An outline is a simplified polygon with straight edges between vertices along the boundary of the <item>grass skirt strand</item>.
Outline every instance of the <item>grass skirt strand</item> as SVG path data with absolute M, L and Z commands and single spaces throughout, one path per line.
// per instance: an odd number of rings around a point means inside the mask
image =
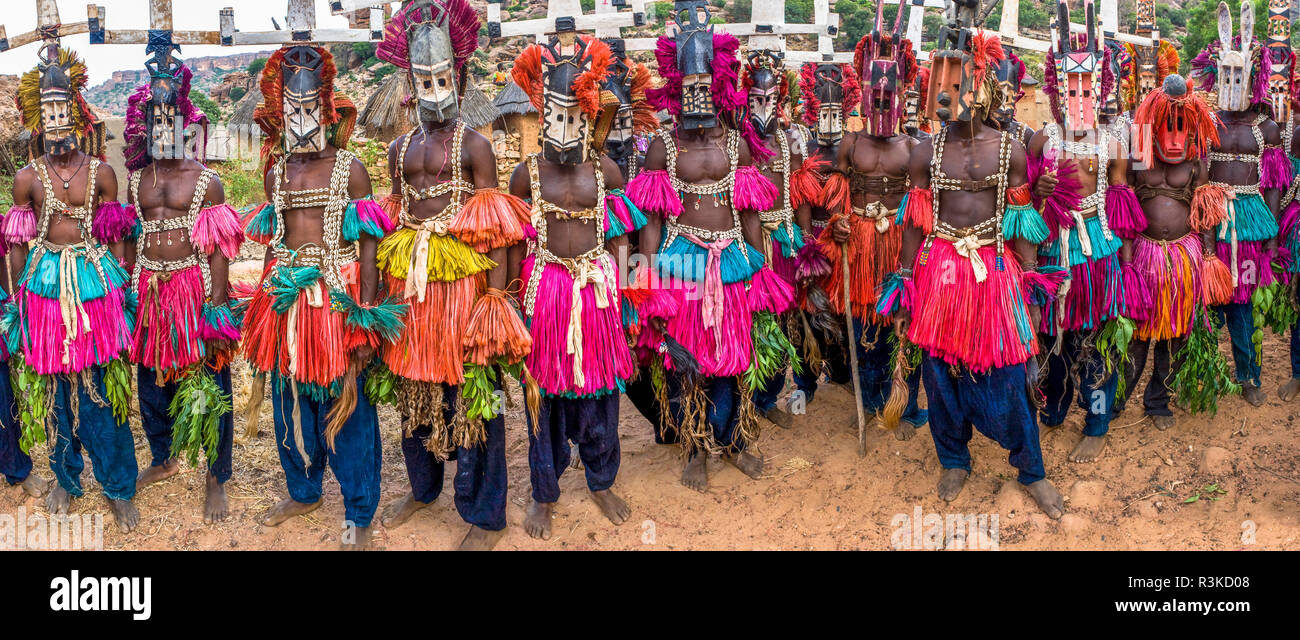
M 935 238 L 928 250 L 929 254 L 923 265 L 920 251 L 914 267 L 915 296 L 909 303 L 912 318 L 908 338 L 931 355 L 952 364 L 964 365 L 978 374 L 992 368 L 1022 364 L 1038 351 L 1036 332 L 1031 326 L 1022 291 L 1020 266 L 1011 245 L 1006 246 L 1003 257 L 1004 271 L 994 268 L 996 251 L 992 245 L 978 249 L 984 263 L 989 266 L 988 279 L 977 284 L 970 260 L 959 255 L 951 242 Z
M 552 263 L 544 266 L 529 327 L 533 342 L 533 348 L 526 361 L 539 386 L 548 396 L 590 397 L 621 391 L 624 382 L 631 377 L 633 370 L 632 354 L 624 336 L 618 287 L 610 282 L 607 288 L 607 306 L 600 308 L 597 304 L 598 289 L 593 283 L 581 288 L 582 307 L 581 318 L 582 329 L 581 358 L 583 385 L 576 385 L 574 374 L 574 355 L 567 353 L 574 278 L 564 266 Z M 529 256 L 523 260 L 521 276 L 526 283 L 529 279 L 535 266 L 535 256 Z M 614 269 L 612 256 L 600 258 L 610 270 Z
M 465 334 L 471 310 L 482 286 L 482 276 L 474 276 L 451 281 L 431 281 L 426 284 L 425 300 L 421 303 L 414 297 L 403 300 L 409 307 L 401 335 L 395 342 L 384 344 L 380 351 L 381 357 L 390 370 L 399 376 L 412 380 L 460 385 L 463 381 L 464 349 L 460 340 L 454 338 Z M 403 279 L 398 279 L 389 274 L 384 277 L 389 291 L 401 292 L 405 284 Z
M 1143 236 L 1135 240 L 1133 250 L 1133 265 L 1150 291 L 1152 303 L 1149 318 L 1138 323 L 1134 336 L 1138 340 L 1166 340 L 1185 336 L 1191 332 L 1194 311 L 1200 299 L 1202 264 L 1202 244 L 1198 234 L 1190 233 L 1177 240 L 1162 243 Z

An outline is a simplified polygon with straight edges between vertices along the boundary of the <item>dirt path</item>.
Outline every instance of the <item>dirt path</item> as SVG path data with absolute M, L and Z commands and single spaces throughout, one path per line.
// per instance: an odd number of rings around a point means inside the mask
M 1076 411 L 1062 428 L 1043 431 L 1042 442 L 1049 477 L 1067 497 L 1067 516 L 1058 523 L 1043 517 L 1016 483 L 1004 451 L 978 434 L 972 444 L 974 471 L 964 492 L 949 506 L 934 496 L 939 466 L 927 429 L 907 443 L 877 429 L 869 432 L 867 458 L 857 458 L 854 409 L 848 392 L 828 386 L 788 432 L 767 424 L 759 445 L 769 465 L 765 478 L 754 482 L 727 465 L 712 464 L 712 490 L 702 495 L 680 485 L 677 449 L 654 444 L 649 425 L 626 400 L 621 404 L 622 466 L 616 488 L 634 510 L 630 522 L 613 528 L 587 498 L 581 470 L 565 473 L 551 541 L 533 541 L 522 530 L 523 508 L 529 496 L 526 427 L 517 409 L 508 416 L 509 527 L 499 549 L 889 549 L 896 514 L 926 513 L 998 514 L 1002 549 L 1300 549 L 1300 429 L 1295 422 L 1296 403 L 1282 405 L 1274 391 L 1289 373 L 1287 344 L 1271 334 L 1265 340 L 1264 371 L 1269 403 L 1257 410 L 1229 397 L 1216 418 L 1179 416 L 1179 425 L 1163 434 L 1131 413 L 1115 421 L 1103 460 L 1091 465 L 1068 464 L 1066 456 L 1079 437 L 1081 417 Z M 259 438 L 236 440 L 230 520 L 211 527 L 201 520 L 203 473 L 192 469 L 142 491 L 136 500 L 143 517 L 139 531 L 125 536 L 108 526 L 105 546 L 114 549 L 335 549 L 344 512 L 336 481 L 327 473 L 324 507 L 272 529 L 257 525 L 254 518 L 286 494 L 271 431 L 269 402 L 264 405 Z M 466 530 L 447 494 L 398 530 L 377 529 L 376 546 L 388 549 L 451 549 Z M 383 504 L 407 491 L 396 415 L 387 407 L 380 414 L 384 437 Z M 15 488 L 0 489 L 0 513 L 44 509 Z M 73 503 L 74 512 L 108 512 L 88 467 L 84 477 L 88 496 Z M 146 466 L 150 456 L 135 415 L 136 457 Z M 1226 492 L 1219 499 L 1184 500 L 1215 483 Z M 246 396 L 247 371 L 237 371 L 236 399 Z M 46 451 L 35 454 L 37 472 L 49 479 Z

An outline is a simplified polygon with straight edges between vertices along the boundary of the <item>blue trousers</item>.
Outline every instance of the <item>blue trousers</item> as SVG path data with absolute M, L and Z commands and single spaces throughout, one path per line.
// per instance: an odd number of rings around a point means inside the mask
M 168 409 L 178 390 L 179 384 L 174 381 L 161 386 L 157 385 L 156 371 L 148 367 L 137 367 L 138 385 L 138 395 L 142 418 L 142 425 L 152 453 L 151 466 L 160 466 L 170 459 L 174 423 L 169 415 Z M 219 483 L 226 483 L 232 475 L 232 450 L 234 423 L 233 411 L 229 411 L 219 421 L 219 433 L 216 451 L 205 450 L 210 471 Z M 218 385 L 227 395 L 231 394 L 231 373 L 228 366 L 214 373 Z
M 1074 371 L 1076 367 L 1079 379 L 1077 406 L 1085 412 L 1083 433 L 1087 436 L 1103 436 L 1108 432 L 1119 376 L 1118 369 L 1106 376 L 1104 359 L 1099 351 L 1091 348 L 1080 362 L 1083 341 L 1088 337 L 1086 333 L 1076 332 L 1067 332 L 1059 336 L 1040 335 L 1040 344 L 1045 351 L 1057 340 L 1063 340 L 1059 354 L 1049 354 L 1041 388 L 1046 397 L 1045 405 L 1040 412 L 1040 418 L 1046 426 L 1060 426 L 1068 415 L 1075 388 Z
M 135 494 L 138 469 L 131 432 L 128 424 L 115 421 L 111 407 L 95 404 L 87 390 L 72 382 L 65 376 L 56 376 L 54 387 L 54 405 L 52 417 L 56 425 L 55 441 L 50 456 L 50 466 L 60 486 L 72 496 L 79 497 L 83 495 L 80 477 L 85 465 L 81 452 L 83 445 L 92 460 L 94 475 L 106 497 L 115 500 L 131 500 Z M 89 376 L 100 399 L 106 398 L 103 367 L 94 366 Z M 76 402 L 75 413 L 73 405 L 74 393 Z
M 380 500 L 381 462 L 381 447 L 377 411 L 363 392 L 365 375 L 359 377 L 356 408 L 335 437 L 335 449 L 331 451 L 326 442 L 327 415 L 335 400 L 324 402 L 314 401 L 305 391 L 298 396 L 304 451 L 300 454 L 295 443 L 293 414 L 294 398 L 293 387 L 288 380 L 274 379 L 272 383 L 273 417 L 279 457 L 285 476 L 290 497 L 297 502 L 311 504 L 322 498 L 325 467 L 327 462 L 339 483 L 344 500 L 346 520 L 359 529 L 369 527 Z M 303 454 L 310 463 L 304 465 Z
M 505 452 L 505 423 L 503 414 L 485 423 L 487 441 L 476 448 L 456 448 L 449 457 L 457 462 L 454 480 L 455 497 L 454 501 L 458 512 L 465 522 L 486 530 L 497 531 L 506 527 L 507 474 Z M 413 430 L 412 435 L 402 437 L 402 448 L 413 496 L 417 501 L 428 504 L 436 500 L 443 488 L 445 463 L 428 450 L 425 443 L 433 431 L 431 425 L 420 425 Z M 444 386 L 444 423 L 449 430 L 455 414 L 457 387 Z
M 858 373 L 864 409 L 869 413 L 877 413 L 883 409 L 892 388 L 894 342 L 889 339 L 893 327 L 878 325 L 854 318 L 854 347 L 857 351 L 859 367 Z M 850 372 L 851 362 L 845 345 L 819 333 L 818 338 L 824 359 L 830 370 L 830 381 L 840 384 L 847 384 L 851 382 Z M 908 402 L 901 419 L 915 426 L 925 425 L 929 420 L 927 411 L 919 407 L 919 397 L 921 370 L 918 366 L 907 376 Z M 810 403 L 817 387 L 817 376 L 807 373 L 795 376 L 796 386 L 805 393 L 806 400 Z M 755 404 L 762 410 L 763 406 L 756 400 Z
M 593 492 L 609 489 L 614 483 L 620 464 L 620 447 L 618 431 L 619 397 L 615 392 L 595 398 L 570 398 L 543 396 L 538 413 L 539 428 L 535 428 L 530 415 L 526 414 L 529 437 L 529 464 L 533 499 L 541 504 L 557 502 L 561 493 L 558 481 L 570 462 L 571 451 L 569 441 L 575 442 L 584 467 L 588 488 Z
M 923 381 L 929 402 L 930 428 L 940 463 L 944 469 L 971 469 L 969 447 L 973 427 L 1009 451 L 1009 463 L 1019 470 L 1019 482 L 1028 485 L 1046 477 L 1040 448 L 1038 428 L 1026 389 L 1026 370 L 1024 365 L 995 368 L 979 375 L 961 367 L 955 371 L 939 358 L 925 356 L 922 360 Z
M 1235 371 L 1236 381 L 1244 385 L 1261 386 L 1261 366 L 1256 360 L 1252 336 L 1255 330 L 1252 303 L 1228 304 L 1217 308 L 1220 318 L 1225 320 L 1230 335 Z
M 32 470 L 32 460 L 20 449 L 21 426 L 17 417 L 17 408 L 11 385 L 10 369 L 7 363 L 0 362 L 0 473 L 11 486 L 25 481 Z
M 1300 322 L 1292 327 L 1290 334 L 1290 352 L 1292 377 L 1300 379 Z M 1300 302 L 1300 288 L 1297 288 L 1297 302 Z
M 702 380 L 706 403 L 705 419 L 712 429 L 714 439 L 717 445 L 724 448 L 736 446 L 737 450 L 744 448 L 742 443 L 736 441 L 738 418 L 737 404 L 741 401 L 738 380 L 734 377 L 715 377 Z M 680 424 L 684 416 L 679 400 L 681 393 L 681 379 L 670 372 L 667 377 L 670 399 L 670 410 L 675 421 Z M 698 452 L 692 451 L 689 455 L 693 457 Z

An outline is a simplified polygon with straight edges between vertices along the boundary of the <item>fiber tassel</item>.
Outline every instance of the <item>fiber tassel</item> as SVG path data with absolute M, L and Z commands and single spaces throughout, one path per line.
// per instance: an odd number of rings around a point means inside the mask
M 754 211 L 766 211 L 771 209 L 779 194 L 777 187 L 756 168 L 752 166 L 743 166 L 736 169 L 734 182 L 735 206 L 741 210 Z
M 108 244 L 119 242 L 127 238 L 136 227 L 136 218 L 134 208 L 126 209 L 118 202 L 105 202 L 96 209 L 92 222 L 91 233 L 98 241 Z
M 626 193 L 630 200 L 640 209 L 645 212 L 656 213 L 662 216 L 680 216 L 684 211 L 682 199 L 671 186 L 670 178 L 665 170 L 645 171 L 640 173 L 627 184 Z
M 791 174 L 790 181 L 790 191 L 791 205 L 796 208 L 806 205 L 815 206 L 821 206 L 822 194 L 822 180 L 821 173 L 829 166 L 829 162 L 818 157 L 804 157 L 801 167 Z
M 244 233 L 237 212 L 227 204 L 222 204 L 202 209 L 197 216 L 191 234 L 191 241 L 204 253 L 210 255 L 218 249 L 228 259 L 236 258 L 241 244 L 244 240 Z
M 246 422 L 244 434 L 246 438 L 256 438 L 259 434 L 260 409 L 265 397 L 265 391 L 266 373 L 260 372 L 254 375 L 249 388 L 249 395 L 242 412 Z
M 909 352 L 917 348 L 904 338 L 899 341 L 894 356 L 894 364 L 890 392 L 881 414 L 881 426 L 888 431 L 893 431 L 897 428 L 908 403 L 909 393 L 906 380 L 911 371 Z
M 1040 177 L 1046 174 L 1054 174 L 1058 180 L 1058 185 L 1051 195 L 1046 198 L 1039 198 L 1035 192 L 1032 203 L 1040 211 L 1049 228 L 1054 230 L 1060 227 L 1073 228 L 1076 222 L 1070 212 L 1077 210 L 1082 200 L 1082 185 L 1078 178 L 1076 165 L 1072 162 L 1058 162 L 1053 152 L 1037 157 L 1031 156 L 1029 162 L 1028 185 L 1034 185 Z
M 803 247 L 799 249 L 795 259 L 796 265 L 796 281 L 803 282 L 819 279 L 830 275 L 832 270 L 831 263 L 821 249 L 819 241 L 808 236 Z
M 1197 188 L 1194 193 L 1191 205 L 1190 225 L 1194 231 L 1203 231 L 1211 229 L 1222 223 L 1227 215 L 1227 200 L 1228 194 L 1224 186 L 1208 183 Z
M 1128 185 L 1111 185 L 1107 191 L 1106 196 L 1106 215 L 1109 226 L 1114 233 L 1122 238 L 1133 239 L 1147 228 L 1148 222 L 1138 203 L 1134 190 Z
M 530 208 L 519 197 L 503 193 L 495 189 L 480 189 L 467 201 L 447 230 L 480 253 L 486 253 L 491 250 L 516 244 L 524 238 L 524 227 L 530 221 Z
M 5 243 L 9 245 L 25 244 L 36 238 L 36 219 L 33 207 L 29 204 L 11 207 L 4 219 L 2 228 L 0 228 Z
M 1233 297 L 1234 291 L 1231 272 L 1227 265 L 1215 255 L 1208 255 L 1203 257 L 1202 275 L 1201 279 L 1202 287 L 1201 295 L 1203 304 L 1207 306 L 1219 306 L 1229 303 Z
M 1289 189 L 1293 178 L 1291 171 L 1292 167 L 1285 151 L 1279 147 L 1275 147 L 1262 150 L 1259 170 L 1260 178 L 1260 189 L 1274 189 L 1284 192 Z
M 335 451 L 335 440 L 338 434 L 356 409 L 358 397 L 357 380 L 361 373 L 369 363 L 354 357 L 350 362 L 343 381 L 342 390 L 334 400 L 326 416 L 327 424 L 324 436 L 331 453 Z
M 841 173 L 833 172 L 827 177 L 822 194 L 822 207 L 829 211 L 832 215 L 850 215 L 852 211 L 850 189 L 848 179 Z
M 918 229 L 927 235 L 933 231 L 934 219 L 934 195 L 931 190 L 914 187 L 906 193 L 906 208 L 901 212 L 907 224 Z
M 527 367 L 523 367 L 522 371 L 525 378 L 524 388 L 525 392 L 526 407 L 532 422 L 534 435 L 540 434 L 539 413 L 540 415 L 541 393 L 540 388 L 536 381 Z
M 491 289 L 474 304 L 462 343 L 465 348 L 466 361 L 481 366 L 486 366 L 495 362 L 496 358 L 503 358 L 509 363 L 517 363 L 528 355 L 532 347 L 532 339 L 518 312 L 500 290 Z
M 665 334 L 663 339 L 666 346 L 665 363 L 671 370 L 685 381 L 696 381 L 700 376 L 700 366 L 694 355 L 669 335 Z

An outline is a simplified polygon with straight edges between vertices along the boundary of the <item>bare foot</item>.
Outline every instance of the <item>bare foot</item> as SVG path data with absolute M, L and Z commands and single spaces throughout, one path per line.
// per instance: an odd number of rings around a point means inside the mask
M 623 499 L 609 490 L 589 491 L 592 499 L 597 505 L 605 516 L 616 526 L 624 523 L 631 514 L 631 510 Z
M 939 497 L 945 501 L 950 502 L 956 498 L 963 488 L 969 476 L 969 471 L 964 469 L 946 469 L 942 472 L 937 489 Z
M 707 454 L 696 454 L 686 462 L 681 478 L 681 482 L 687 487 L 699 492 L 706 492 L 708 488 L 707 461 Z
M 902 441 L 906 441 L 912 439 L 916 434 L 916 427 L 910 423 L 901 420 L 894 431 L 894 434 L 897 440 Z
M 1061 496 L 1054 486 L 1046 478 L 1024 486 L 1046 516 L 1052 519 L 1060 519 L 1064 513 L 1063 500 Z
M 257 521 L 264 526 L 274 527 L 294 517 L 315 511 L 322 503 L 321 499 L 312 504 L 301 503 L 291 498 L 285 498 L 260 517 Z
M 55 483 L 52 489 L 45 499 L 45 505 L 48 512 L 52 515 L 66 515 L 69 510 L 71 494 L 60 485 Z
M 386 528 L 396 528 L 401 526 L 413 515 L 431 504 L 418 501 L 413 494 L 409 492 L 401 498 L 389 504 L 384 510 L 381 517 L 381 524 Z
M 341 536 L 340 547 L 340 551 L 363 551 L 369 548 L 373 530 L 369 527 L 356 527 L 345 531 L 344 535 Z
M 1255 407 L 1262 406 L 1266 401 L 1266 396 L 1259 387 L 1244 385 L 1242 393 L 1244 399 L 1250 404 Z
M 1098 458 L 1105 445 L 1105 436 L 1085 436 L 1069 454 L 1068 458 L 1071 462 L 1082 463 L 1088 463 L 1095 462 Z
M 110 509 L 119 528 L 123 533 L 129 533 L 137 528 L 140 518 L 139 511 L 130 500 L 120 500 L 110 499 L 109 502 Z
M 1279 388 L 1278 395 L 1281 400 L 1288 402 L 1296 398 L 1300 393 L 1300 378 L 1293 378 Z
M 549 540 L 552 532 L 552 516 L 554 503 L 544 503 L 532 499 L 526 509 L 526 516 L 524 522 L 525 532 L 531 537 L 536 539 Z
M 793 414 L 777 405 L 762 413 L 766 419 L 782 429 L 791 429 L 793 426 Z
M 162 465 L 151 466 L 140 472 L 137 478 L 137 491 L 148 485 L 171 477 L 175 475 L 179 472 L 179 465 L 178 461 L 174 459 L 166 460 Z
M 1169 429 L 1176 425 L 1176 420 L 1174 416 L 1150 416 L 1153 424 L 1159 431 L 1164 431 Z
M 752 454 L 748 451 L 742 451 L 735 454 L 728 454 L 723 456 L 724 460 L 733 465 L 743 473 L 752 479 L 760 479 L 764 466 L 764 460 L 761 456 Z
M 212 473 L 208 471 L 206 480 L 204 510 L 204 524 L 214 524 L 225 520 L 228 515 L 228 498 L 223 483 L 219 482 Z
M 459 551 L 491 551 L 504 534 L 504 530 L 490 531 L 480 528 L 476 526 L 472 526 L 463 539 L 459 547 Z
M 20 483 L 21 488 L 31 497 L 39 498 L 43 496 L 48 488 L 49 483 L 38 475 L 29 475 L 24 481 Z

